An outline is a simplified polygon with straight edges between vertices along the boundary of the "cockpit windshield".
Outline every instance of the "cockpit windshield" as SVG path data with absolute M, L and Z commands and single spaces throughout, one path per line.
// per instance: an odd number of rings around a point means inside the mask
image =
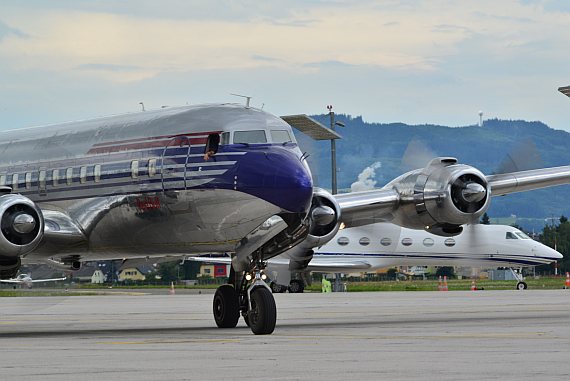
M 291 136 L 287 130 L 271 130 L 271 138 L 273 143 L 287 143 L 292 142 Z
M 506 239 L 518 239 L 516 235 L 512 232 L 507 232 L 506 235 Z
M 523 232 L 516 232 L 516 235 L 522 239 L 531 239 L 528 235 Z
M 250 130 L 248 131 L 235 131 L 233 137 L 233 143 L 235 144 L 246 143 L 244 144 L 267 143 L 267 139 L 266 134 L 264 130 Z

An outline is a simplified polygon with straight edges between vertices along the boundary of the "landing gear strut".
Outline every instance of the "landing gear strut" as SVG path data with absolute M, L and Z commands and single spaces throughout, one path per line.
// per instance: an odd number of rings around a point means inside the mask
M 528 287 L 526 282 L 524 282 L 524 278 L 522 274 L 522 268 L 520 269 L 520 273 L 518 273 L 511 268 L 510 267 L 511 272 L 517 281 L 518 281 L 516 287 L 517 290 L 526 290 Z
M 222 285 L 217 290 L 214 297 L 213 306 L 214 319 L 218 327 L 223 328 L 232 328 L 236 326 L 239 319 L 240 311 L 246 323 L 256 335 L 270 334 L 274 331 L 277 315 L 275 301 L 270 289 L 264 281 L 265 276 L 262 271 L 265 267 L 265 263 L 261 261 L 257 261 L 253 267 L 251 272 L 243 272 L 238 275 L 232 267 L 230 271 L 229 284 Z

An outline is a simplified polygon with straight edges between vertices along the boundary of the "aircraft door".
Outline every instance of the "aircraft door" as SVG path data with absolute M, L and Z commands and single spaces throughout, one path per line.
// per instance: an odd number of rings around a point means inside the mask
M 187 166 L 189 159 L 190 151 L 191 147 L 189 138 L 185 136 L 172 138 L 165 147 L 162 154 L 161 161 L 161 172 L 162 187 L 164 192 L 176 192 L 187 188 L 186 180 L 187 174 Z

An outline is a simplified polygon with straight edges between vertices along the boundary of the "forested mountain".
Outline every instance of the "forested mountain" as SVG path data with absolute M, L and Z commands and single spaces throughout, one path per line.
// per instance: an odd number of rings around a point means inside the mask
M 338 188 L 347 192 L 366 167 L 374 168 L 376 187 L 380 187 L 406 170 L 425 165 L 429 156 L 455 156 L 459 162 L 475 166 L 487 174 L 504 171 L 531 169 L 547 166 L 570 165 L 570 132 L 551 129 L 543 123 L 514 120 L 486 120 L 482 126 L 449 127 L 434 125 L 419 125 L 367 123 L 360 117 L 339 114 L 334 117 L 336 121 L 344 123 L 346 127 L 336 127 L 343 139 L 337 141 Z M 545 219 L 570 214 L 570 185 L 494 198 L 488 214 L 493 218 L 516 215 L 518 224 L 528 229 L 542 229 Z M 330 141 L 316 142 L 298 132 L 297 137 L 303 150 L 311 154 L 309 160 L 317 186 L 331 189 Z M 329 115 L 317 115 L 312 117 L 328 127 L 330 123 Z

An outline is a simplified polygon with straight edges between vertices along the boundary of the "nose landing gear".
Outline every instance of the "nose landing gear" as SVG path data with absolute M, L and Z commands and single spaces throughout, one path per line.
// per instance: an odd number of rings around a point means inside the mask
M 265 276 L 262 271 L 266 264 L 260 261 L 256 264 L 251 272 L 243 272 L 239 278 L 232 267 L 230 271 L 229 284 L 222 285 L 216 290 L 213 303 L 213 312 L 215 321 L 218 327 L 223 328 L 232 328 L 236 326 L 239 319 L 240 311 L 246 323 L 251 329 L 254 334 L 258 335 L 271 334 L 274 330 L 276 323 L 276 318 L 277 314 L 275 300 L 268 285 L 264 282 Z

